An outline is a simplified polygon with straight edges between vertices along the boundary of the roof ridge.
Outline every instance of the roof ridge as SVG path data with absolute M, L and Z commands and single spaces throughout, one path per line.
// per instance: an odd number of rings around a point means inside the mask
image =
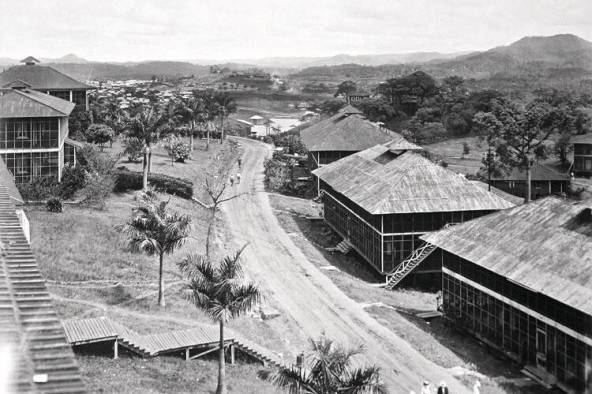
M 34 67 L 43 67 L 48 68 L 63 76 L 72 81 L 78 83 L 82 84 L 90 88 L 90 85 L 87 84 L 83 82 L 79 81 L 68 75 L 48 65 L 40 65 L 42 66 L 37 65 Z
M 12 91 L 16 92 L 22 95 L 23 96 L 28 98 L 38 103 L 55 111 L 60 113 L 65 116 L 69 116 L 69 115 L 56 108 L 49 105 L 41 101 L 33 95 L 32 96 L 27 94 L 28 92 L 16 89 L 12 89 Z M 41 94 L 44 94 L 48 96 L 53 97 L 53 96 L 37 91 L 34 92 Z

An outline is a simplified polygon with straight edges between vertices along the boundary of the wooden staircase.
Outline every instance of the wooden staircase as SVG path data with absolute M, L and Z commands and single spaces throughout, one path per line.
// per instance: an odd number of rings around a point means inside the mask
M 406 276 L 436 249 L 436 245 L 425 243 L 422 246 L 413 251 L 411 255 L 386 276 L 386 288 L 391 290 Z
M 233 344 L 241 351 L 255 358 L 260 361 L 266 366 L 270 366 L 279 368 L 283 366 L 283 362 L 278 358 L 266 349 L 261 348 L 260 346 L 242 338 L 234 338 Z
M 327 251 L 332 252 L 339 252 L 343 254 L 346 254 L 350 252 L 353 248 L 353 246 L 348 240 L 344 239 L 334 247 L 332 247 L 326 248 Z

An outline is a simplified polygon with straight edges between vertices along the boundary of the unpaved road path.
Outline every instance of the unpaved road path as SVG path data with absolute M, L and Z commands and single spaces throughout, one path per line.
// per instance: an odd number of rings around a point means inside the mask
M 323 331 L 330 338 L 346 345 L 365 345 L 365 361 L 382 367 L 382 375 L 391 392 L 407 394 L 412 390 L 419 392 L 423 380 L 428 380 L 435 384 L 442 380 L 446 380 L 452 394 L 469 393 L 468 389 L 443 369 L 421 355 L 405 341 L 377 322 L 357 303 L 348 297 L 339 289 L 311 262 L 305 256 L 279 224 L 273 212 L 263 185 L 263 160 L 271 154 L 271 146 L 253 140 L 237 139 L 244 148 L 241 173 L 242 183 L 234 186 L 234 192 L 250 193 L 221 205 L 234 243 L 228 247 L 238 248 L 246 242 L 250 243 L 243 253 L 244 264 L 249 276 L 260 283 L 288 315 L 292 317 L 307 337 L 317 338 Z M 322 260 L 324 256 L 319 252 L 318 258 Z

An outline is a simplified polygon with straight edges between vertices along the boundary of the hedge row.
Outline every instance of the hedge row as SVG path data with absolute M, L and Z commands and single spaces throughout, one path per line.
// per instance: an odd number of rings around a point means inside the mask
M 148 181 L 151 186 L 160 191 L 178 196 L 183 198 L 190 199 L 193 195 L 193 184 L 190 180 L 168 176 L 166 175 L 153 173 L 148 175 Z M 115 171 L 116 179 L 114 190 L 116 192 L 122 192 L 130 190 L 138 190 L 142 189 L 143 184 L 143 176 L 142 172 L 131 171 L 124 168 L 119 168 Z

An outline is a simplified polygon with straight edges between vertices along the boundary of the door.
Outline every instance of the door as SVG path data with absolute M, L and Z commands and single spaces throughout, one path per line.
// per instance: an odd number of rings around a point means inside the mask
M 537 349 L 536 360 L 537 366 L 542 369 L 546 369 L 547 355 L 547 339 L 546 330 L 539 328 L 537 328 L 536 333 L 536 351 Z

